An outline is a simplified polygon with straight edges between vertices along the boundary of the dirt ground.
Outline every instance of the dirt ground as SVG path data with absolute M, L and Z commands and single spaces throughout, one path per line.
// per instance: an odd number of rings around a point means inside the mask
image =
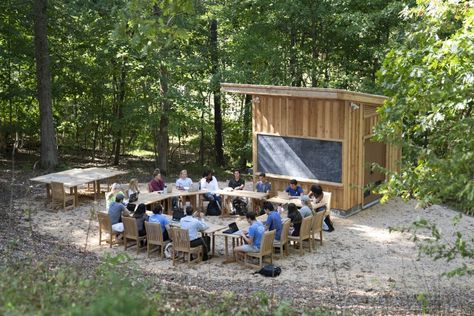
M 313 307 L 322 306 L 338 311 L 360 314 L 417 314 L 425 312 L 432 314 L 474 314 L 474 280 L 472 276 L 448 278 L 440 275 L 458 266 L 462 262 L 458 259 L 447 262 L 418 255 L 418 248 L 409 238 L 409 233 L 389 232 L 389 227 L 407 226 L 419 217 L 427 219 L 437 224 L 447 241 L 454 241 L 454 231 L 450 219 L 459 213 L 444 206 L 435 205 L 425 209 L 416 209 L 414 201 L 404 202 L 396 198 L 383 205 L 376 205 L 348 218 L 333 217 L 335 232 L 325 233 L 323 246 L 317 245 L 315 251 L 300 256 L 296 249 L 290 249 L 290 257 L 276 258 L 275 263 L 283 269 L 278 278 L 267 278 L 253 274 L 254 270 L 235 263 L 224 264 L 224 238 L 216 237 L 217 256 L 208 261 L 197 265 L 179 264 L 174 268 L 170 259 L 161 260 L 155 252 L 148 260 L 145 250 L 137 255 L 134 247 L 126 251 L 142 270 L 155 276 L 157 282 L 184 288 L 215 293 L 230 292 L 245 296 L 261 290 L 276 298 L 297 306 Z M 100 258 L 108 254 L 124 253 L 123 246 L 116 245 L 110 249 L 107 244 L 98 245 L 98 224 L 94 212 L 105 210 L 105 200 L 94 201 L 90 198 L 81 198 L 80 206 L 71 211 L 53 211 L 45 205 L 45 190 L 35 185 L 29 198 L 15 199 L 14 208 L 22 212 L 21 222 L 42 235 L 54 236 L 65 244 L 74 246 Z M 473 238 L 474 217 L 464 216 L 456 228 L 467 238 Z M 233 219 L 222 219 L 218 217 L 208 217 L 208 222 L 227 224 Z M 251 183 L 246 186 L 251 190 Z M 220 187 L 226 186 L 222 181 Z

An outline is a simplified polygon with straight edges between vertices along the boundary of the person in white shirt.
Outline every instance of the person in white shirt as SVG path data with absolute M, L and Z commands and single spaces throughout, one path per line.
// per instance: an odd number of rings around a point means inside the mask
M 203 173 L 203 177 L 200 182 L 200 189 L 209 191 L 203 195 L 205 200 L 209 201 L 210 203 L 207 210 L 212 209 L 212 203 L 216 203 L 219 210 L 221 209 L 221 197 L 217 194 L 213 193 L 218 190 L 218 183 L 216 177 L 214 177 L 212 171 L 208 170 Z
M 203 247 L 203 259 L 204 261 L 208 260 L 208 252 L 210 249 L 210 236 L 199 237 L 199 232 L 206 230 L 208 227 L 203 218 L 204 214 L 200 212 L 195 216 L 193 216 L 193 210 L 192 206 L 186 206 L 186 216 L 180 219 L 180 228 L 188 230 L 190 241 L 190 247 L 196 247 L 202 245 Z
M 177 190 L 188 190 L 192 185 L 193 184 L 192 179 L 187 177 L 187 170 L 182 169 L 180 173 L 180 176 L 176 181 L 175 185 Z M 175 197 L 172 200 L 172 205 L 174 211 L 178 206 L 178 199 L 179 198 Z

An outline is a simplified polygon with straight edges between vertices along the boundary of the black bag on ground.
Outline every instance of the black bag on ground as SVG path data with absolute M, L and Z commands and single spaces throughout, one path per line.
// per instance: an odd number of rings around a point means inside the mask
M 216 201 L 210 201 L 207 207 L 207 210 L 206 215 L 213 216 L 217 216 L 221 215 L 221 212 L 218 205 Z
M 247 203 L 243 200 L 239 198 L 235 198 L 232 202 L 233 207 L 237 214 L 242 216 L 246 215 L 247 211 Z
M 255 274 L 259 273 L 260 274 L 267 277 L 275 277 L 281 274 L 281 268 L 273 265 L 271 264 L 267 264 L 269 265 L 266 265 L 262 268 L 254 273 Z
M 173 221 L 178 221 L 182 218 L 185 217 L 185 214 L 183 209 L 178 207 L 174 207 L 173 209 L 172 218 Z
M 129 197 L 129 201 L 127 202 L 132 203 L 138 201 L 138 194 L 139 193 L 136 192 L 132 193 Z

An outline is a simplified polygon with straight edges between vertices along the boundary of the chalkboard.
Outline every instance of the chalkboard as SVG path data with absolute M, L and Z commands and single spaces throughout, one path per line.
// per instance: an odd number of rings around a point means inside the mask
M 258 134 L 257 137 L 257 167 L 259 172 L 263 172 L 294 177 L 299 177 L 341 183 L 342 173 L 342 142 L 279 136 Z

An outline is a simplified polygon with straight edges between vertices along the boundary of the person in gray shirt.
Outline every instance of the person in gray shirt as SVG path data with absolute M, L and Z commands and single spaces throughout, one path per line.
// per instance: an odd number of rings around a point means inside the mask
M 301 200 L 302 206 L 299 210 L 299 211 L 303 218 L 307 218 L 306 217 L 312 216 L 311 204 L 310 199 L 307 195 L 303 195 L 302 197 L 301 195 Z
M 118 195 L 117 193 L 115 200 L 109 207 L 109 211 L 108 213 L 111 221 L 112 229 L 117 232 L 122 232 L 124 231 L 124 227 L 122 221 L 122 216 L 130 216 L 131 213 L 129 211 L 125 206 L 123 203 L 124 197 L 123 193 L 119 193 Z

